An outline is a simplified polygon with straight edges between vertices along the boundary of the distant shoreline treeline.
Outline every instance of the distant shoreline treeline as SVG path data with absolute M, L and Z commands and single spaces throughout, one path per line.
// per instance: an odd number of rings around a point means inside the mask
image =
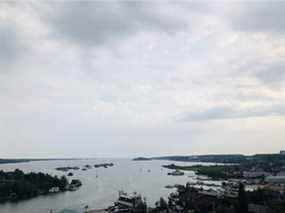
M 0 159 L 0 164 L 18 163 L 22 163 L 34 161 L 49 161 L 64 160 L 79 160 L 79 158 L 40 158 L 36 159 L 30 158 L 26 158 L 28 159 Z
M 245 163 L 243 164 L 254 162 L 285 162 L 285 155 L 283 154 L 259 154 L 248 156 L 240 154 L 216 154 L 218 155 L 212 154 L 214 155 L 200 155 L 178 156 L 171 156 L 151 157 L 147 158 L 143 157 L 134 158 L 133 160 L 136 161 L 157 160 L 168 160 L 172 161 L 191 162 L 200 162 L 219 163 L 233 163 L 231 164 L 240 163 Z

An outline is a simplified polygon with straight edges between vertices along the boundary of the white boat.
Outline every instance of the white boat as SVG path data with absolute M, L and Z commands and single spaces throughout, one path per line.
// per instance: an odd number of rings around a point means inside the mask
M 184 172 L 177 170 L 176 170 L 172 172 L 167 173 L 169 174 L 167 175 L 180 176 L 184 175 Z

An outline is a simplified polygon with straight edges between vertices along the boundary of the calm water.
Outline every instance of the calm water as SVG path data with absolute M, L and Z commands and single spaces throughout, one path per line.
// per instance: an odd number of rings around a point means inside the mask
M 175 189 L 166 189 L 165 186 L 171 184 L 184 184 L 195 179 L 194 172 L 189 172 L 182 176 L 168 176 L 166 172 L 170 171 L 161 167 L 161 165 L 171 163 L 167 161 L 132 161 L 128 159 L 90 159 L 88 160 L 51 161 L 34 162 L 11 164 L 4 164 L 0 165 L 0 170 L 13 170 L 17 168 L 21 169 L 25 171 L 43 172 L 56 175 L 62 175 L 66 173 L 54 170 L 58 166 L 77 166 L 82 167 L 87 164 L 93 165 L 97 163 L 102 163 L 113 162 L 115 165 L 109 168 L 95 168 L 85 171 L 78 170 L 73 172 L 74 174 L 73 178 L 77 178 L 81 180 L 84 185 L 77 191 L 71 192 L 67 192 L 51 195 L 42 196 L 27 200 L 14 203 L 6 203 L 0 205 L 0 213 L 48 213 L 50 209 L 57 210 L 65 208 L 82 209 L 83 206 L 88 205 L 93 208 L 105 208 L 113 203 L 117 199 L 119 190 L 123 190 L 129 193 L 137 192 L 146 198 L 148 205 L 152 206 L 161 197 L 167 197 L 170 192 Z M 182 165 L 184 164 L 191 165 L 191 163 L 176 163 Z M 96 173 L 98 176 L 96 179 Z

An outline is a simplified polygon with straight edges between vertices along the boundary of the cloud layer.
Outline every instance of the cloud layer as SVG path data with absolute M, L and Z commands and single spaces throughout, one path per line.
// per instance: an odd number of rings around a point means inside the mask
M 36 2 L 0 3 L 0 129 L 0 138 L 3 148 L 1 155 L 16 157 L 25 155 L 34 156 L 130 156 L 135 155 L 225 152 L 272 152 L 282 148 L 284 144 L 285 75 L 284 2 L 246 2 L 225 3 L 219 2 L 192 2 L 186 3 L 160 2 L 156 3 L 144 2 Z M 272 136 L 271 146 L 265 145 L 258 150 L 254 149 L 255 145 L 261 141 L 268 144 L 268 136 Z M 244 143 L 251 143 L 251 149 L 244 149 Z M 116 152 L 109 147 L 119 147 Z M 63 148 L 69 146 L 68 152 Z M 215 148 L 222 147 L 220 151 Z M 260 131 L 264 132 L 263 138 Z

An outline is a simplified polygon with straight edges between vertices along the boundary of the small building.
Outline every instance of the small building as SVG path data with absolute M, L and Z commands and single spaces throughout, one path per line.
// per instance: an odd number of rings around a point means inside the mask
M 49 189 L 49 193 L 56 193 L 60 191 L 59 188 L 60 187 L 51 187 L 53 188 Z

